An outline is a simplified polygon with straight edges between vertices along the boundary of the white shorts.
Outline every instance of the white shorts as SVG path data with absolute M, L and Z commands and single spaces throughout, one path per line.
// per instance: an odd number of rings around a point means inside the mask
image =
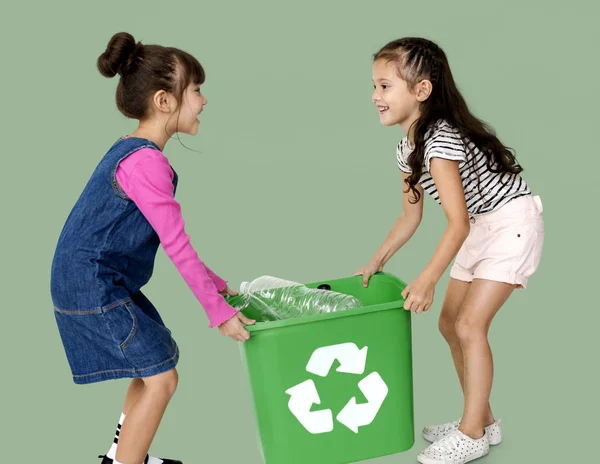
M 544 223 L 542 215 L 543 207 L 539 196 L 526 195 L 511 201 L 498 210 L 472 217 L 470 233 L 458 253 L 450 273 L 451 277 L 460 280 L 470 282 L 475 278 L 504 282 L 517 285 L 517 288 L 525 288 L 529 278 L 536 270 L 540 262 L 544 240 Z

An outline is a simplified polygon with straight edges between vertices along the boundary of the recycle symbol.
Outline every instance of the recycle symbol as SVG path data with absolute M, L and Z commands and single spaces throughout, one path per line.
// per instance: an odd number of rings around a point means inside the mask
M 375 418 L 388 393 L 388 387 L 377 372 L 373 372 L 358 382 L 358 386 L 369 402 L 357 405 L 356 397 L 352 397 L 338 414 L 335 419 L 357 434 L 359 427 L 369 425 Z M 333 414 L 330 409 L 310 411 L 313 404 L 320 404 L 320 398 L 314 381 L 310 379 L 287 389 L 285 393 L 289 395 L 288 408 L 306 430 L 313 434 L 318 434 L 330 432 L 334 429 Z M 368 347 L 359 348 L 353 343 L 344 343 L 317 348 L 312 354 L 306 366 L 306 371 L 322 377 L 327 376 L 335 360 L 339 360 L 340 366 L 335 370 L 339 372 L 362 375 L 365 369 Z

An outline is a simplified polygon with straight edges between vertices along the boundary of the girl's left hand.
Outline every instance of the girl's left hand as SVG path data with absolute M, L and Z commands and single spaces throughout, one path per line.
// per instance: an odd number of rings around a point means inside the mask
M 431 306 L 434 298 L 435 288 L 435 282 L 422 276 L 420 276 L 405 287 L 402 293 L 402 297 L 405 298 L 404 309 L 407 310 L 414 311 L 416 314 L 427 311 Z
M 227 284 L 226 288 L 218 293 L 224 297 L 229 296 L 237 296 L 238 294 L 238 292 L 236 292 L 230 289 L 228 285 Z

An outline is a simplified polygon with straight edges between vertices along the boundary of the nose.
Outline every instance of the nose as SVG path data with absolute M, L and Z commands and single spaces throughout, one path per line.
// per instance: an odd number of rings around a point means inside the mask
M 372 99 L 373 103 L 378 103 L 376 102 L 380 100 L 380 98 L 376 89 L 375 88 L 372 95 Z
M 206 105 L 208 103 L 208 99 L 204 96 L 203 97 L 203 105 Z

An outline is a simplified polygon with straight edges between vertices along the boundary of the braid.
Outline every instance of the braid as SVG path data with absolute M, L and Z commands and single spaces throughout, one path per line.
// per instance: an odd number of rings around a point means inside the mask
M 445 56 L 441 48 L 431 41 L 417 37 L 405 37 L 391 42 L 374 55 L 375 59 L 384 56 L 398 61 L 403 63 L 401 72 L 407 72 L 412 75 L 409 80 L 421 79 L 424 73 L 429 76 L 432 84 L 438 82 L 441 78 L 443 63 Z
M 433 85 L 435 84 L 439 77 L 439 63 L 437 50 L 433 49 L 434 45 L 426 42 L 419 44 L 419 50 L 425 61 L 429 70 L 430 79 Z
M 432 52 L 429 52 L 429 58 L 428 56 L 430 67 L 430 72 L 432 85 L 436 83 L 439 77 L 439 61 L 437 56 L 438 55 Z
M 439 120 L 444 120 L 459 133 L 464 143 L 471 170 L 477 178 L 477 187 L 481 195 L 481 180 L 473 154 L 475 147 L 485 156 L 489 170 L 496 173 L 518 174 L 524 170 L 518 163 L 512 150 L 500 141 L 492 128 L 471 113 L 464 98 L 456 85 L 445 53 L 435 42 L 419 37 L 405 37 L 390 42 L 373 55 L 374 60 L 383 59 L 394 63 L 400 77 L 411 87 L 428 78 L 433 85 L 432 93 L 420 106 L 420 115 L 411 127 L 414 138 L 414 147 L 407 162 L 412 172 L 406 180 L 407 188 L 415 195 L 411 202 L 419 200 L 420 194 L 416 187 L 420 180 L 423 168 L 425 153 L 425 144 L 428 132 Z

